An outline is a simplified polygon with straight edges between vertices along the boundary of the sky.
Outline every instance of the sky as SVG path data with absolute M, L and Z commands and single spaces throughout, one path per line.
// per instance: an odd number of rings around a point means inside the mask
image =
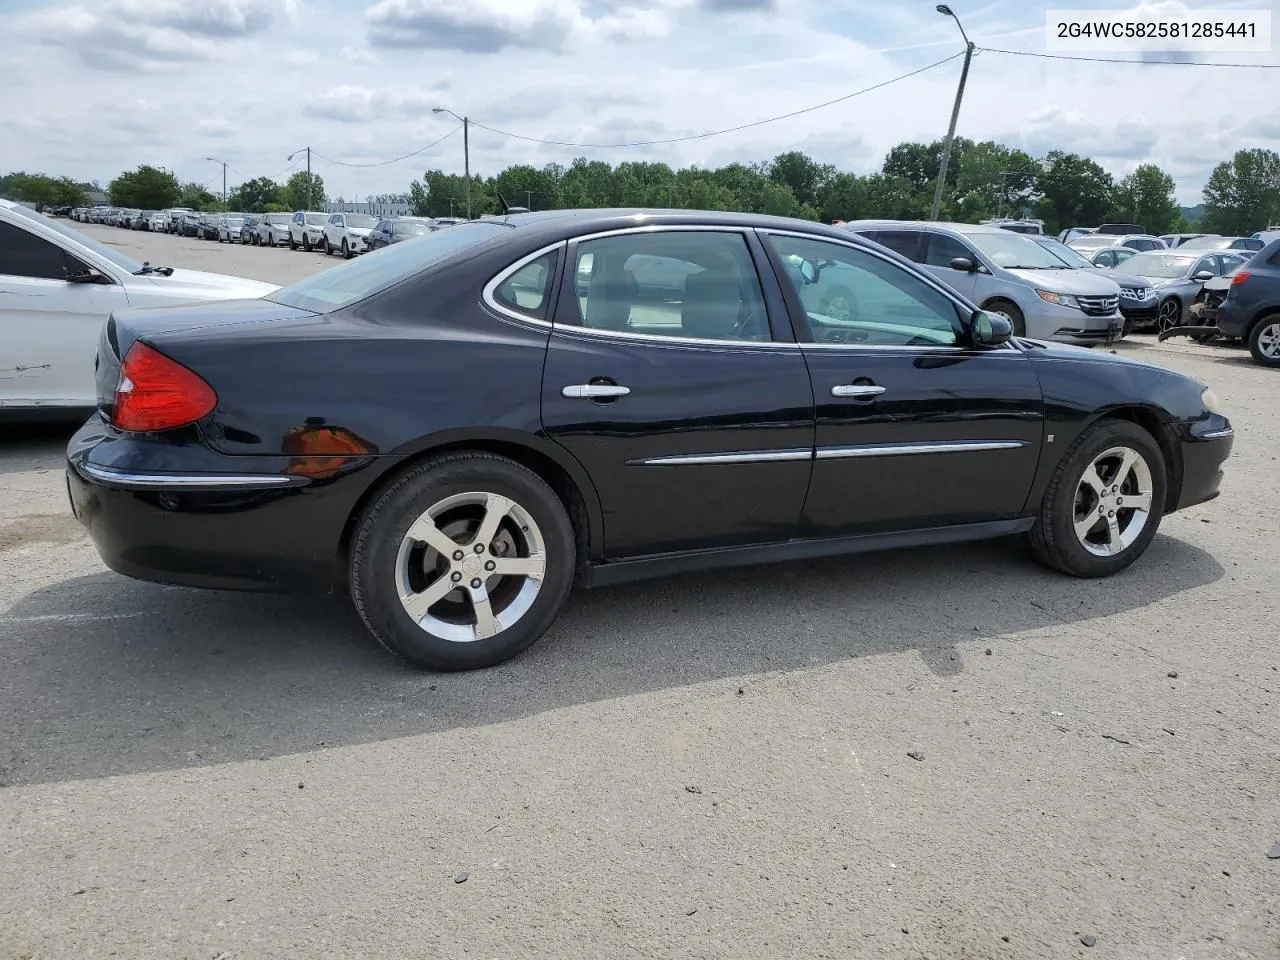
M 107 182 L 122 171 L 147 162 L 220 191 L 225 160 L 229 186 L 258 175 L 283 179 L 306 162 L 289 154 L 308 145 L 330 196 L 350 199 L 402 191 L 428 168 L 462 172 L 463 144 L 459 124 L 437 105 L 500 131 L 538 140 L 607 145 L 688 137 L 796 111 L 915 71 L 965 49 L 955 21 L 938 13 L 930 0 L 367 0 L 0 0 L 0 77 L 0 167 Z M 1280 150 L 1280 71 L 1175 65 L 1073 62 L 978 52 L 973 61 L 956 133 L 975 140 L 993 139 L 1039 156 L 1055 148 L 1088 155 L 1120 177 L 1142 162 L 1156 162 L 1175 177 L 1179 202 L 1196 204 L 1212 166 L 1246 146 Z M 765 159 L 794 148 L 847 171 L 874 173 L 893 144 L 944 136 L 961 68 L 960 58 L 832 106 L 736 132 L 669 144 L 620 147 L 554 146 L 471 127 L 471 170 L 486 176 L 514 163 L 645 160 L 706 167 Z M 1050 8 L 1121 10 L 1137 4 L 1096 0 L 954 0 L 950 5 L 977 46 L 1045 52 L 1045 11 Z M 1280 0 L 1196 0 L 1194 9 L 1270 9 L 1280 34 Z M 1270 54 L 1196 54 L 1197 59 L 1280 64 L 1275 46 Z M 1186 9 L 1178 0 L 1146 0 L 1145 7 Z M 414 157 L 384 164 L 442 139 Z

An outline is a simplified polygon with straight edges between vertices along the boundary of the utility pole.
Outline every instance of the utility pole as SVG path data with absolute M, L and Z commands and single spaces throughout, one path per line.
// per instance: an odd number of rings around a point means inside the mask
M 975 44 L 968 39 L 958 18 L 947 4 L 938 4 L 935 9 L 941 14 L 955 19 L 966 45 L 964 61 L 940 163 L 940 169 L 931 211 L 930 219 L 935 221 L 939 218 L 944 188 L 952 150 L 954 135 Z
M 306 157 L 307 176 L 306 185 L 306 202 L 305 207 L 309 212 L 312 208 L 312 184 L 311 161 L 311 148 L 308 146 L 298 150 L 291 154 L 286 158 L 286 162 L 291 162 L 300 153 L 305 151 Z
M 227 189 L 227 162 L 211 157 L 204 158 L 208 161 L 220 164 L 222 168 L 222 193 L 221 204 L 222 212 L 226 213 Z
M 464 174 L 466 183 L 465 190 L 466 216 L 469 221 L 472 217 L 471 188 L 471 182 L 469 168 L 469 117 L 460 116 L 448 108 L 434 107 L 432 113 L 447 113 L 462 123 L 464 136 Z
M 526 190 L 526 209 L 532 210 L 531 203 L 532 190 Z

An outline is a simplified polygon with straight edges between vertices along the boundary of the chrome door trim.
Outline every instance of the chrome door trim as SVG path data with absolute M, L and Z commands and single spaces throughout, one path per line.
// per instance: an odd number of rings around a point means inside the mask
M 573 399 L 586 399 L 615 398 L 627 396 L 631 393 L 629 387 L 613 384 L 578 384 L 564 386 L 560 392 L 563 397 Z
M 247 489 L 270 488 L 299 483 L 300 477 L 260 474 L 146 474 L 115 470 L 86 463 L 76 464 L 76 470 L 88 478 L 113 486 L 132 489 L 160 489 L 169 488 L 192 489 L 198 488 L 215 489 Z
M 832 459 L 977 452 L 1017 449 L 1028 445 L 1026 441 L 1014 440 L 994 440 L 990 441 L 948 441 L 929 443 L 892 443 L 842 447 L 819 447 L 816 451 L 816 459 Z
M 869 384 L 846 384 L 833 386 L 830 391 L 831 396 L 838 398 L 870 398 L 884 394 L 887 390 L 885 386 Z
M 532 324 L 549 329 L 554 325 L 550 321 L 517 311 L 498 303 L 494 295 L 496 288 L 513 274 L 529 263 L 554 251 L 567 247 L 568 240 L 560 240 L 530 253 L 504 268 L 486 283 L 482 291 L 482 300 L 486 306 L 503 316 L 524 323 Z M 552 291 L 548 290 L 547 300 L 550 301 Z
M 813 459 L 813 450 L 809 448 L 798 449 L 734 452 L 711 454 L 697 454 L 677 455 L 628 461 L 628 465 L 658 466 L 735 464 L 809 460 Z

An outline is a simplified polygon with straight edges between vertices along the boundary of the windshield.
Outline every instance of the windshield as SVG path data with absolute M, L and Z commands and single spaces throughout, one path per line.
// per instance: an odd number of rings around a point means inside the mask
M 346 222 L 348 227 L 361 228 L 372 228 L 377 225 L 378 220 L 371 216 L 359 214 L 346 214 Z
M 1066 264 L 1074 268 L 1091 268 L 1095 265 L 1069 246 L 1054 239 L 1045 238 L 1037 241 L 1040 245 L 1062 260 Z
M 389 246 L 372 256 L 349 261 L 340 266 L 325 270 L 274 292 L 267 299 L 317 313 L 327 313 L 367 298 L 395 284 L 407 279 L 463 250 L 480 245 L 511 228 L 500 225 L 478 223 L 465 229 L 434 232 L 422 237 Z
M 1199 237 L 1187 241 L 1180 247 L 1188 250 L 1192 249 L 1209 250 L 1229 249 L 1236 238 L 1222 237 Z
M 1158 252 L 1139 253 L 1124 262 L 1124 273 L 1153 278 L 1173 279 L 1183 277 L 1189 268 L 1199 260 L 1199 256 L 1188 256 Z
M 1045 249 L 1037 242 L 1023 235 L 1004 230 L 965 232 L 966 238 L 999 267 L 1010 269 L 1067 269 L 1063 261 Z
M 14 206 L 7 209 L 14 213 L 41 224 L 49 229 L 82 245 L 117 266 L 131 273 L 135 273 L 142 268 L 142 264 L 125 255 L 70 227 L 63 221 L 45 217 L 23 206 Z
M 282 225 L 288 224 L 292 218 L 289 214 L 274 213 L 266 215 L 266 221 L 271 224 Z
M 1090 234 L 1072 238 L 1069 245 L 1080 250 L 1094 250 L 1118 244 L 1116 237 L 1108 235 Z
M 316 225 L 324 225 L 328 220 L 328 215 L 321 213 L 309 213 L 305 215 L 306 223 Z

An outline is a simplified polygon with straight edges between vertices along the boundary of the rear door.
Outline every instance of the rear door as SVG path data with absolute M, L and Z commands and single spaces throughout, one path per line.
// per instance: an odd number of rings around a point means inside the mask
M 810 475 L 814 434 L 813 399 L 803 356 L 791 337 L 780 297 L 753 232 L 730 228 L 640 228 L 580 239 L 570 244 L 545 366 L 541 416 L 547 433 L 580 461 L 594 480 L 605 516 L 605 558 L 618 559 L 681 550 L 768 543 L 794 537 Z

